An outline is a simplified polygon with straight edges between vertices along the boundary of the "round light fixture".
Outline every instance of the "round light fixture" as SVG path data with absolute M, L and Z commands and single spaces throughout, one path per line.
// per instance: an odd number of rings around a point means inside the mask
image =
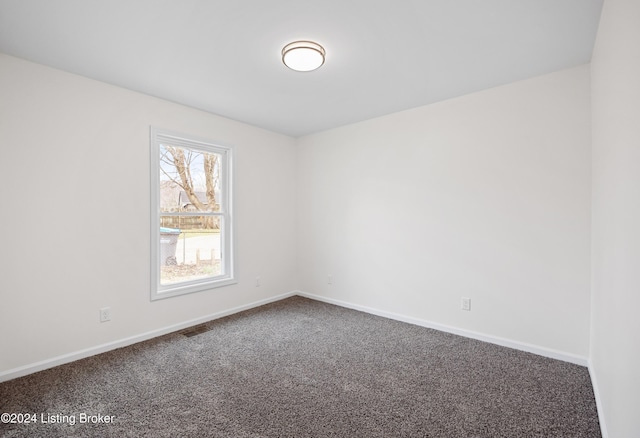
M 314 70 L 322 66 L 325 60 L 325 51 L 323 47 L 315 42 L 307 41 L 295 41 L 285 46 L 282 50 L 282 60 L 285 65 L 291 69 L 297 71 L 305 72 Z

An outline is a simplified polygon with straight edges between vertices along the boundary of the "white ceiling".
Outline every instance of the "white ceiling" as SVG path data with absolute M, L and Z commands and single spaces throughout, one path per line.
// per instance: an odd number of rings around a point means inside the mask
M 0 0 L 0 52 L 183 104 L 288 135 L 300 136 L 590 62 L 602 0 L 200 0 Z M 323 45 L 327 51 L 326 64 L 315 72 L 303 73 L 288 70 L 279 59 L 282 46 L 297 39 L 310 39 Z

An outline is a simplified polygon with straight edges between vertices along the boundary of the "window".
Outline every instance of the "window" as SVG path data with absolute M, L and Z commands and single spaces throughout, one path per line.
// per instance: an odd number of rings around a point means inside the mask
M 153 300 L 200 291 L 235 283 L 234 274 L 232 196 L 232 148 L 216 145 L 212 143 L 151 128 L 151 209 L 151 268 L 151 299 Z

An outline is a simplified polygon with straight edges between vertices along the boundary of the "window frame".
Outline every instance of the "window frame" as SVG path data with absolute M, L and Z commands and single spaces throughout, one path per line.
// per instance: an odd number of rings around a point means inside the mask
M 235 244 L 233 205 L 233 193 L 234 181 L 233 160 L 234 150 L 233 146 L 224 146 L 202 139 L 191 136 L 151 127 L 150 134 L 151 220 L 151 301 L 209 290 L 237 283 L 235 272 Z M 160 239 L 160 216 L 219 216 L 222 224 L 220 232 L 221 246 L 221 258 L 222 274 L 214 277 L 180 282 L 166 285 L 162 285 L 160 279 L 160 264 L 161 250 Z M 203 152 L 209 152 L 219 154 L 222 159 L 220 171 L 220 203 L 222 207 L 220 212 L 161 212 L 160 205 L 160 146 L 164 143 Z

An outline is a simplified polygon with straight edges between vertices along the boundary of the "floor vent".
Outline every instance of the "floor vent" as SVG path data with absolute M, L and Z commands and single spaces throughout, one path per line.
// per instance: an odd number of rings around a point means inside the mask
M 192 337 L 206 332 L 211 330 L 211 327 L 205 324 L 201 324 L 196 326 L 190 327 L 180 332 L 180 334 L 181 334 L 187 337 Z

